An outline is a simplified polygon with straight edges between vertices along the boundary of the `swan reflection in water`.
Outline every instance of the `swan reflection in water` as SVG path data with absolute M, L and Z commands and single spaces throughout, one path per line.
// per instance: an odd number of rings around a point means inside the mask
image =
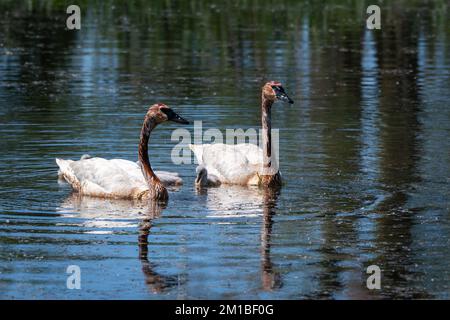
M 281 288 L 283 284 L 280 273 L 275 270 L 274 265 L 271 259 L 271 237 L 273 225 L 273 217 L 276 213 L 277 202 L 280 194 L 280 187 L 262 188 L 247 186 L 227 185 L 214 188 L 206 188 L 196 187 L 197 194 L 204 197 L 206 206 L 209 212 L 208 218 L 235 219 L 243 218 L 262 217 L 260 240 L 261 244 L 260 250 L 261 256 L 261 286 L 264 291 L 271 291 Z
M 166 205 L 155 201 L 139 201 L 125 200 L 103 199 L 86 196 L 81 196 L 77 193 L 73 193 L 62 203 L 58 210 L 62 216 L 81 220 L 80 226 L 87 229 L 84 233 L 91 234 L 113 234 L 115 230 L 125 228 L 139 228 L 138 239 L 139 258 L 146 285 L 152 293 L 162 293 L 172 287 L 179 285 L 178 277 L 161 275 L 155 271 L 156 265 L 149 261 L 148 247 L 149 243 L 148 239 L 152 225 L 152 221 L 160 217 Z
M 180 285 L 179 280 L 177 276 L 168 276 L 162 275 L 154 271 L 156 265 L 149 260 L 148 255 L 149 250 L 148 247 L 149 244 L 148 239 L 152 225 L 152 218 L 145 218 L 140 222 L 139 229 L 138 243 L 139 249 L 139 258 L 141 262 L 142 270 L 145 278 L 145 282 L 150 291 L 154 293 L 162 293 L 168 289 Z
M 153 201 L 144 202 L 139 201 L 102 199 L 84 196 L 80 196 L 75 193 L 65 200 L 58 210 L 63 216 L 81 220 L 80 225 L 86 229 L 85 233 L 104 234 L 113 234 L 116 228 L 139 228 L 138 238 L 139 258 L 146 285 L 152 293 L 162 293 L 172 287 L 179 286 L 180 282 L 177 276 L 166 276 L 155 272 L 156 265 L 149 260 L 149 243 L 148 239 L 154 220 L 160 217 L 165 206 Z M 261 262 L 260 266 L 262 290 L 267 291 L 277 290 L 282 287 L 282 281 L 280 273 L 275 270 L 271 257 L 271 235 L 274 222 L 273 217 L 276 213 L 276 207 L 279 194 L 279 188 L 266 188 L 262 189 L 249 187 L 233 186 L 225 186 L 217 188 L 197 189 L 198 194 L 202 196 L 209 214 L 206 218 L 232 219 L 262 217 L 260 240 L 260 246 Z
M 274 266 L 271 260 L 270 250 L 271 246 L 271 238 L 273 223 L 273 217 L 276 213 L 276 207 L 278 198 L 280 194 L 280 187 L 275 187 L 273 188 L 265 188 L 263 191 L 263 218 L 261 234 L 261 253 L 262 285 L 264 290 L 272 290 L 282 288 L 282 280 L 279 272 L 274 271 Z

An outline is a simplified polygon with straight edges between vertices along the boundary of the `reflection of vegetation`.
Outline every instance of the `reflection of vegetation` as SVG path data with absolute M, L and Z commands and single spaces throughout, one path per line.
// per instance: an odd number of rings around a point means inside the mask
M 282 48 L 291 49 L 279 51 L 277 57 L 282 58 L 285 64 L 301 66 L 302 62 L 295 53 L 298 43 L 302 41 L 300 34 L 305 27 L 309 29 L 309 42 L 313 48 L 330 48 L 338 54 L 340 46 L 347 47 L 355 39 L 361 39 L 364 29 L 366 15 L 365 10 L 370 1 L 342 1 L 336 0 L 324 2 L 293 1 L 221 1 L 216 3 L 207 1 L 118 1 L 78 1 L 82 11 L 82 32 L 65 31 L 66 8 L 70 1 L 1 1 L 0 9 L 3 13 L 1 41 L 9 48 L 19 47 L 25 41 L 40 43 L 34 50 L 39 51 L 46 47 L 57 46 L 61 54 L 54 53 L 43 63 L 58 64 L 57 59 L 63 59 L 65 50 L 72 50 L 77 43 L 71 41 L 76 37 L 83 43 L 87 37 L 87 33 L 95 33 L 95 46 L 107 47 L 124 52 L 119 57 L 121 66 L 128 72 L 140 72 L 144 70 L 156 72 L 168 69 L 178 70 L 180 77 L 171 81 L 174 87 L 193 75 L 185 71 L 185 67 L 194 64 L 201 70 L 211 70 L 221 74 L 225 82 L 231 83 L 243 75 L 256 79 L 275 73 L 274 49 Z M 388 1 L 382 5 L 382 30 L 394 29 L 398 31 L 404 29 L 413 34 L 418 34 L 420 27 L 431 34 L 442 33 L 449 38 L 449 9 L 445 0 L 429 2 L 417 1 Z M 221 92 L 231 96 L 233 87 L 226 88 L 221 84 L 206 82 L 211 91 Z M 183 96 L 200 94 L 194 87 L 191 92 L 179 92 Z M 48 41 L 39 41 L 40 36 L 49 37 Z M 328 59 L 332 68 L 336 60 Z M 164 72 L 159 75 L 164 82 Z M 100 41 L 108 39 L 107 44 Z M 294 81 L 294 75 L 289 76 Z
M 154 49 L 163 41 L 167 50 L 180 44 L 184 52 L 189 53 L 193 50 L 199 60 L 220 59 L 225 62 L 237 50 L 236 45 L 244 41 L 259 40 L 256 49 L 266 50 L 267 46 L 263 44 L 273 40 L 290 41 L 297 39 L 296 32 L 307 16 L 312 35 L 312 42 L 319 41 L 322 45 L 339 39 L 339 35 L 344 34 L 348 28 L 354 28 L 355 32 L 365 25 L 366 9 L 371 1 L 342 1 L 338 0 L 322 2 L 296 1 L 232 1 L 228 2 L 188 1 L 141 1 L 77 1 L 82 9 L 83 27 L 90 28 L 93 22 L 103 36 L 116 36 L 123 46 L 130 45 L 138 50 L 142 41 L 152 41 Z M 388 1 L 382 5 L 383 29 L 393 25 L 396 29 L 402 27 L 403 18 L 407 15 L 413 18 L 409 27 L 412 33 L 420 26 L 435 30 L 440 29 L 448 35 L 450 31 L 449 25 L 447 1 L 442 0 L 433 2 L 415 1 Z M 21 2 L 13 1 L 2 1 L 0 8 L 9 22 L 19 16 L 33 15 L 35 19 L 50 18 L 55 22 L 65 20 L 65 9 L 70 1 L 42 1 Z M 191 55 L 186 55 L 185 59 L 191 59 Z M 125 34 L 133 34 L 130 38 Z
M 66 8 L 70 1 L 1 1 L 0 9 L 3 13 L 1 25 L 0 40 L 5 48 L 16 48 L 19 54 L 26 54 L 21 47 L 46 66 L 61 65 L 61 59 L 66 59 L 69 52 L 89 41 L 89 45 L 98 48 L 110 47 L 124 73 L 134 73 L 151 72 L 161 82 L 165 82 L 169 69 L 179 75 L 169 83 L 177 95 L 194 97 L 202 93 L 199 86 L 181 91 L 182 83 L 193 78 L 212 92 L 217 92 L 224 96 L 233 96 L 235 87 L 233 83 L 246 76 L 250 81 L 241 85 L 253 87 L 255 79 L 260 82 L 270 74 L 288 78 L 290 83 L 297 83 L 296 74 L 284 72 L 276 65 L 279 60 L 291 70 L 299 70 L 304 62 L 298 52 L 300 43 L 304 40 L 300 34 L 306 27 L 309 33 L 308 40 L 312 50 L 319 54 L 325 49 L 332 55 L 321 61 L 323 67 L 330 68 L 359 59 L 360 41 L 363 35 L 366 15 L 365 10 L 370 1 L 343 1 L 337 0 L 322 2 L 296 1 L 222 1 L 218 2 L 202 1 L 111 1 L 77 1 L 82 9 L 82 30 L 77 32 L 65 31 Z M 426 34 L 439 34 L 448 39 L 450 33 L 448 1 L 386 1 L 382 6 L 382 32 L 379 37 L 391 37 L 388 31 L 416 34 L 422 29 Z M 207 71 L 221 75 L 219 83 L 203 79 L 200 74 Z M 197 75 L 188 70 L 190 65 L 196 65 Z M 61 82 L 65 78 L 58 78 L 55 85 L 66 88 Z M 45 54 L 47 48 L 51 48 L 51 54 Z M 342 77 L 342 73 L 336 73 L 336 77 Z M 129 82 L 139 81 L 136 77 Z M 340 51 L 350 50 L 346 54 Z

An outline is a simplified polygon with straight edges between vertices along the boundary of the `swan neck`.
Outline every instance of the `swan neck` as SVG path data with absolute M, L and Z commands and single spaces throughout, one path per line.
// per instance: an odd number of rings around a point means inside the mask
M 264 93 L 262 96 L 262 119 L 261 117 L 262 123 L 262 139 L 263 149 L 264 163 L 264 167 L 267 168 L 271 167 L 271 152 L 272 148 L 271 125 L 271 109 L 273 102 L 272 100 L 265 98 Z
M 150 189 L 154 187 L 155 183 L 160 185 L 160 181 L 152 169 L 149 159 L 148 150 L 148 146 L 150 134 L 153 129 L 157 126 L 156 120 L 151 116 L 147 115 L 144 121 L 142 128 L 140 137 L 139 150 L 139 160 L 141 164 L 141 169 L 144 176 L 148 184 Z

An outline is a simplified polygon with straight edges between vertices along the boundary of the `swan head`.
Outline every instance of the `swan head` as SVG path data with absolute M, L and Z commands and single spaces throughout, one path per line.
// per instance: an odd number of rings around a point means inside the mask
M 199 187 L 206 186 L 207 184 L 208 178 L 208 174 L 206 168 L 203 166 L 201 165 L 196 168 L 196 173 L 197 175 L 195 181 L 195 185 Z
M 157 123 L 163 123 L 161 122 L 171 121 L 182 124 L 190 124 L 188 123 L 190 122 L 183 118 L 172 110 L 171 108 L 166 105 L 162 103 L 156 103 L 150 107 L 147 113 L 147 115 L 152 117 L 156 119 Z
M 276 81 L 271 81 L 266 83 L 263 87 L 262 91 L 263 93 L 263 97 L 269 100 L 273 101 L 278 100 L 289 103 L 289 104 L 293 104 L 294 102 L 286 93 L 281 83 Z

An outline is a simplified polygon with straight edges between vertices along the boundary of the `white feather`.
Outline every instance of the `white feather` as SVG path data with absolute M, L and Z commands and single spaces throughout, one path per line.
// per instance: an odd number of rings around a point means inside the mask
M 84 158 L 78 161 L 58 159 L 55 160 L 59 167 L 59 173 L 74 189 L 82 194 L 99 197 L 114 198 L 135 198 L 148 190 L 148 186 L 142 174 L 140 166 L 136 163 L 131 161 L 120 159 L 113 159 L 109 160 L 96 157 L 94 158 Z M 155 171 L 155 173 L 166 186 L 182 184 L 182 180 L 177 173 L 162 171 Z
M 235 145 L 221 144 L 213 144 L 189 145 L 197 159 L 198 163 L 206 169 L 209 175 L 217 176 L 221 183 L 229 184 L 250 185 L 256 185 L 259 181 L 259 174 L 263 167 L 263 150 L 254 144 L 239 144 Z

